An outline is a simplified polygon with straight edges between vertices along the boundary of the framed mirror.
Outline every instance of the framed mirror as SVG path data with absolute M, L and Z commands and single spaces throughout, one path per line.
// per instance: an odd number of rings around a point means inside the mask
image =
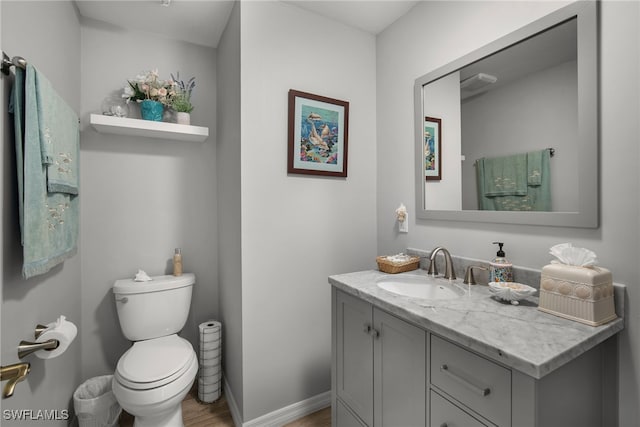
M 416 158 L 416 217 L 423 219 L 597 228 L 599 192 L 597 1 L 581 1 L 571 4 L 432 72 L 416 79 L 414 87 Z

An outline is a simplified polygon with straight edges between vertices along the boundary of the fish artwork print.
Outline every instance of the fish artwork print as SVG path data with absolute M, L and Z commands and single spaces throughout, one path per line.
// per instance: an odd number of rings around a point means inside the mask
M 301 110 L 301 123 L 300 160 L 306 162 L 330 164 L 337 164 L 338 160 L 338 130 L 339 112 L 321 108 L 316 106 L 302 105 Z

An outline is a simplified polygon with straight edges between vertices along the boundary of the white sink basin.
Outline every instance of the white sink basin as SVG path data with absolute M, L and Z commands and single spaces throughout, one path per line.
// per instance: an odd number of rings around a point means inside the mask
M 401 295 L 414 298 L 434 300 L 453 299 L 464 295 L 465 291 L 444 279 L 426 276 L 402 274 L 388 277 L 384 277 L 377 280 L 377 286 L 387 291 Z

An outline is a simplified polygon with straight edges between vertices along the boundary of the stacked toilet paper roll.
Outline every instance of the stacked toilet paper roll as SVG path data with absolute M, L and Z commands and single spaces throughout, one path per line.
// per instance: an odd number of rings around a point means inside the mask
M 215 401 L 221 396 L 221 386 L 222 372 L 221 365 L 222 335 L 221 322 L 210 320 L 199 325 L 200 337 L 200 349 L 198 385 L 198 396 L 199 400 L 206 403 L 210 403 Z

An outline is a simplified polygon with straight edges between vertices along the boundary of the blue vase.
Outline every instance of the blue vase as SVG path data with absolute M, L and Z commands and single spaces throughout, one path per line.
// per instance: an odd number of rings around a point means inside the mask
M 148 100 L 143 100 L 140 104 L 140 108 L 142 119 L 146 120 L 155 121 L 162 121 L 164 109 L 164 105 L 158 101 Z

